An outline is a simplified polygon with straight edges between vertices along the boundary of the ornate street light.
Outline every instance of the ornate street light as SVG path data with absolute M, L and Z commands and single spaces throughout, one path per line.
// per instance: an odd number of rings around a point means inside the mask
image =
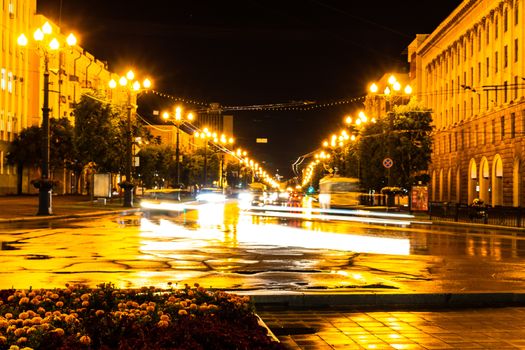
M 186 119 L 183 119 L 182 114 L 182 108 L 178 105 L 175 109 L 175 114 L 171 115 L 168 111 L 163 113 L 163 119 L 171 121 L 175 125 L 177 130 L 176 135 L 176 186 L 179 187 L 180 183 L 180 151 L 179 142 L 180 126 L 187 121 L 190 122 L 194 119 L 193 113 L 189 112 L 186 116 Z
M 42 53 L 44 60 L 43 87 L 42 127 L 42 162 L 41 177 L 38 181 L 34 182 L 34 186 L 39 189 L 39 206 L 37 215 L 52 215 L 52 193 L 53 183 L 49 178 L 50 146 L 50 140 L 49 115 L 50 111 L 49 104 L 49 60 L 52 55 L 60 50 L 61 42 L 57 38 L 52 36 L 52 28 L 49 22 L 45 22 L 43 26 L 35 31 L 33 35 L 33 40 L 37 50 Z M 29 44 L 29 40 L 25 34 L 20 34 L 17 40 L 18 45 L 24 47 Z M 77 40 L 73 34 L 69 34 L 66 39 L 67 46 L 71 47 L 75 45 Z
M 133 207 L 133 189 L 135 185 L 132 181 L 132 164 L 133 150 L 132 152 L 133 142 L 131 120 L 132 109 L 136 108 L 136 106 L 132 104 L 132 95 L 135 94 L 135 96 L 141 91 L 149 89 L 151 86 L 151 82 L 149 79 L 145 79 L 142 84 L 138 81 L 134 80 L 135 76 L 133 71 L 129 70 L 126 75 L 119 78 L 118 84 L 127 94 L 127 117 L 126 156 L 125 180 L 119 184 L 124 190 L 124 196 L 123 207 Z M 113 89 L 117 88 L 117 82 L 112 78 L 109 83 L 109 87 Z

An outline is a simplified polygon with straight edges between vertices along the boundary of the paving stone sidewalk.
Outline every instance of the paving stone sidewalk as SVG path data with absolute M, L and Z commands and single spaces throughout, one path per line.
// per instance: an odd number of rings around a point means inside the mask
M 289 349 L 470 349 L 525 349 L 525 308 L 521 307 L 505 308 L 451 310 L 366 312 L 347 310 L 335 310 L 331 309 L 295 311 L 287 310 L 258 310 L 258 314 L 284 345 Z
M 52 198 L 53 217 L 57 217 L 77 215 L 84 215 L 97 214 L 103 212 L 108 212 L 124 210 L 121 200 L 117 198 L 107 202 L 105 205 L 92 200 L 90 196 L 80 195 L 54 195 Z M 22 196 L 0 196 L 0 221 L 33 220 L 49 218 L 45 216 L 37 216 L 38 206 L 38 195 L 24 195 Z

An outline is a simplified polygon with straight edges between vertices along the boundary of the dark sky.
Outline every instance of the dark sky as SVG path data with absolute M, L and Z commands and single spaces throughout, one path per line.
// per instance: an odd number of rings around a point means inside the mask
M 386 71 L 406 68 L 406 57 L 403 53 L 417 33 L 429 33 L 460 4 L 460 0 L 429 1 L 415 0 L 392 1 L 320 0 L 246 0 L 242 1 L 164 0 L 139 1 L 131 0 L 38 0 L 38 11 L 60 23 L 65 32 L 72 30 L 79 34 L 81 45 L 99 59 L 108 61 L 111 71 L 122 72 L 131 65 L 154 78 L 155 90 L 180 97 L 205 102 L 217 102 L 225 106 L 235 106 L 309 100 L 324 103 L 364 95 L 367 83 L 378 78 Z M 276 169 L 285 176 L 290 175 L 290 166 L 297 157 L 316 148 L 324 137 L 337 129 L 343 115 L 359 108 L 357 104 L 306 111 L 279 111 L 235 112 L 235 132 L 240 145 L 247 148 L 272 171 Z M 266 137 L 270 141 L 267 145 L 255 144 L 255 137 Z

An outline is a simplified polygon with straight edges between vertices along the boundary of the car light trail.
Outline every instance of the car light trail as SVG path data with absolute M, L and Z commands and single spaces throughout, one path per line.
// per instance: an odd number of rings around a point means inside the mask
M 398 220 L 395 219 L 379 218 L 360 216 L 346 215 L 334 215 L 314 214 L 310 213 L 308 209 L 304 209 L 302 213 L 292 212 L 297 210 L 297 208 L 289 208 L 293 210 L 284 212 L 272 211 L 250 211 L 244 212 L 244 214 L 253 216 L 276 217 L 286 218 L 303 219 L 311 220 L 312 219 L 324 220 L 347 221 L 366 223 L 381 224 L 400 225 L 404 226 L 413 223 L 411 221 L 402 219 Z
M 356 209 L 327 209 L 304 207 L 296 207 L 274 206 L 243 206 L 242 209 L 245 210 L 259 211 L 270 212 L 294 212 L 301 211 L 310 213 L 331 214 L 338 214 L 358 216 L 377 217 L 401 218 L 412 219 L 416 217 L 410 214 L 394 213 L 372 211 Z
M 410 255 L 410 240 L 406 238 L 399 238 L 383 237 L 305 230 L 300 228 L 271 224 L 258 225 L 251 222 L 250 216 L 241 216 L 236 226 L 236 234 L 232 236 L 228 233 L 221 230 L 217 225 L 203 226 L 196 230 L 191 230 L 163 219 L 157 224 L 145 218 L 141 219 L 141 250 L 145 252 L 168 252 L 190 250 L 215 244 L 212 242 L 220 242 L 226 246 L 236 247 L 241 244 L 248 245 L 254 245 L 262 247 L 296 247 L 310 249 L 321 249 L 381 254 Z M 162 241 L 155 242 L 155 238 L 162 238 Z

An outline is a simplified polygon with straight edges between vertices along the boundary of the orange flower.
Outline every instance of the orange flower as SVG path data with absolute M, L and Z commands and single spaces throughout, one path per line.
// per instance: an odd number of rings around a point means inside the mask
M 26 304 L 30 302 L 28 301 L 30 301 L 28 297 L 24 297 L 20 299 L 19 304 L 20 305 Z
M 80 299 L 84 301 L 85 301 L 89 300 L 90 296 L 90 295 L 86 293 L 86 294 L 81 295 Z
M 82 303 L 82 307 L 88 307 L 89 305 L 89 301 L 85 300 L 87 301 L 83 301 Z
M 64 331 L 62 328 L 57 328 L 52 331 L 54 332 L 59 336 L 63 336 L 65 332 Z
M 178 314 L 181 316 L 188 315 L 187 311 L 182 309 L 178 311 Z
M 0 344 L 5 344 L 7 342 L 7 338 L 4 336 L 0 336 Z
M 169 326 L 169 322 L 164 320 L 162 320 L 157 323 L 157 324 L 159 327 L 160 328 L 167 328 Z
M 27 338 L 25 337 L 20 337 L 17 341 L 17 343 L 21 344 L 27 342 Z
M 160 318 L 161 321 L 169 321 L 170 319 L 168 315 L 161 315 Z
M 61 308 L 65 305 L 64 304 L 62 301 L 58 301 L 55 305 L 57 306 L 55 307 Z
M 12 313 L 6 313 L 5 316 L 6 319 L 9 319 L 13 318 L 13 317 Z
M 23 320 L 28 318 L 29 316 L 27 312 L 23 312 L 21 313 L 20 313 L 18 317 Z
M 102 310 L 98 310 L 95 312 L 96 316 L 102 316 L 104 313 L 104 311 Z
M 91 342 L 91 340 L 89 336 L 85 335 L 80 337 L 80 343 L 84 345 L 89 345 Z
M 14 332 L 14 335 L 18 337 L 19 337 L 25 334 L 25 329 L 21 328 L 17 328 Z

